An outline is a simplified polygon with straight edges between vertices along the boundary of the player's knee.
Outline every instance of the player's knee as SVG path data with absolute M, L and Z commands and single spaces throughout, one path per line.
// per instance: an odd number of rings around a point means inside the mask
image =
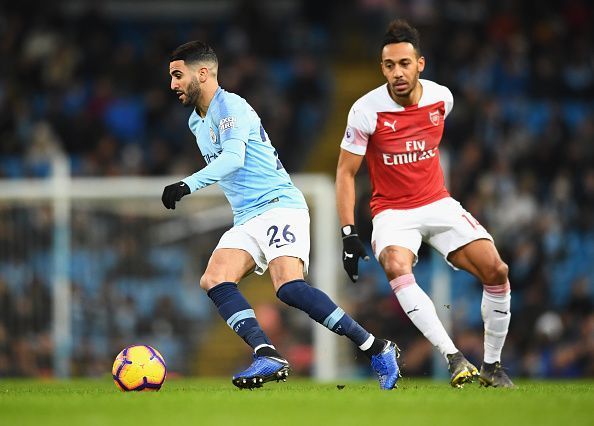
M 392 251 L 388 250 L 387 252 L 383 253 L 383 262 L 382 262 L 384 270 L 387 276 L 391 279 L 407 274 L 410 274 L 412 271 L 412 263 L 407 259 L 402 256 L 398 255 L 397 251 Z
M 206 272 L 201 276 L 200 281 L 200 286 L 204 291 L 208 291 L 225 280 L 210 273 Z
M 509 269 L 507 264 L 500 260 L 497 261 L 485 271 L 484 282 L 490 284 L 502 284 L 507 282 Z

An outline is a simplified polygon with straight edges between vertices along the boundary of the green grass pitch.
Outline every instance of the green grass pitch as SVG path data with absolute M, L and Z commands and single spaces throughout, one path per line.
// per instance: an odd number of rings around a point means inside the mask
M 523 425 L 554 425 L 559 426 L 594 425 L 594 381 L 518 381 L 519 389 L 481 389 L 476 383 L 461 389 L 452 389 L 447 383 L 405 378 L 400 380 L 398 389 L 390 392 L 380 391 L 376 381 L 318 383 L 308 380 L 291 378 L 285 383 L 267 383 L 264 388 L 251 391 L 235 389 L 228 379 L 168 379 L 160 392 L 123 393 L 117 390 L 110 378 L 93 380 L 45 381 L 0 379 L 0 425 L 160 425 L 164 426 L 191 425 L 223 426 L 228 425 L 322 426 L 339 425 L 402 425 L 411 426 L 434 425 L 496 425 L 500 426 Z

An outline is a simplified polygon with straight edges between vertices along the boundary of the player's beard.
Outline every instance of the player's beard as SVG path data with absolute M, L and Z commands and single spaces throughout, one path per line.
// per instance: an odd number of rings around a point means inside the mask
M 193 76 L 192 79 L 186 91 L 185 95 L 186 99 L 181 103 L 185 106 L 193 106 L 197 105 L 197 102 L 201 95 L 201 89 L 198 80 Z
M 408 98 L 416 86 L 417 80 L 416 80 L 412 82 L 410 82 L 414 84 L 409 83 L 405 89 L 403 90 L 398 90 L 396 83 L 390 85 L 390 89 L 392 93 L 393 96 L 397 98 Z

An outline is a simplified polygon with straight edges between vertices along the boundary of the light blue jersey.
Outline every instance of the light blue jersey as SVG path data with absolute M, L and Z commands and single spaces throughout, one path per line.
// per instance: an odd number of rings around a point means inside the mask
M 234 215 L 234 224 L 239 225 L 268 210 L 278 207 L 307 209 L 307 205 L 301 192 L 294 185 L 278 158 L 276 151 L 272 146 L 257 114 L 244 99 L 219 87 L 210 103 L 206 116 L 202 119 L 194 109 L 189 119 L 189 127 L 195 136 L 199 148 L 207 164 L 204 168 L 183 180 L 193 192 L 214 183 L 218 182 L 231 205 Z

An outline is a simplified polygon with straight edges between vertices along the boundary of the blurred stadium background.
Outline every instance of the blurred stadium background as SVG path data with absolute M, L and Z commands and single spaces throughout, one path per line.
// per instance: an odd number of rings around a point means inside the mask
M 449 189 L 493 234 L 503 258 L 510 266 L 513 295 L 512 323 L 503 357 L 512 377 L 594 377 L 594 66 L 593 5 L 586 0 L 530 1 L 445 0 L 257 1 L 71 1 L 37 2 L 23 0 L 0 4 L 0 376 L 102 376 L 108 372 L 114 356 L 128 343 L 154 344 L 165 356 L 172 372 L 182 375 L 228 375 L 249 361 L 249 351 L 218 316 L 197 284 L 206 261 L 230 220 L 230 212 L 217 191 L 187 199 L 174 214 L 162 208 L 159 198 L 163 185 L 204 165 L 187 125 L 188 113 L 169 92 L 168 55 L 172 48 L 193 38 L 211 43 L 221 59 L 220 85 L 245 97 L 258 112 L 289 173 L 320 174 L 332 180 L 349 107 L 355 99 L 381 83 L 378 46 L 388 21 L 403 16 L 420 29 L 427 68 L 423 76 L 450 87 L 456 104 L 448 120 L 441 150 L 450 158 Z M 405 375 L 435 374 L 431 347 L 403 314 L 376 261 L 364 265 L 359 284 L 353 286 L 339 268 L 338 242 L 329 237 L 330 252 L 315 245 L 313 270 L 337 275 L 338 299 L 356 319 L 377 335 L 395 339 L 402 348 Z M 452 283 L 448 303 L 437 304 L 438 313 L 448 319 L 457 345 L 475 362 L 482 358 L 481 286 L 469 274 L 449 271 L 425 248 L 414 274 L 427 290 L 437 275 Z M 249 277 L 242 287 L 268 333 L 301 376 L 314 374 L 316 355 L 310 319 L 277 303 L 267 278 Z M 368 365 L 348 345 L 338 351 L 342 373 L 353 377 L 369 375 Z M 368 242 L 370 234 L 369 186 L 360 178 L 358 227 Z

